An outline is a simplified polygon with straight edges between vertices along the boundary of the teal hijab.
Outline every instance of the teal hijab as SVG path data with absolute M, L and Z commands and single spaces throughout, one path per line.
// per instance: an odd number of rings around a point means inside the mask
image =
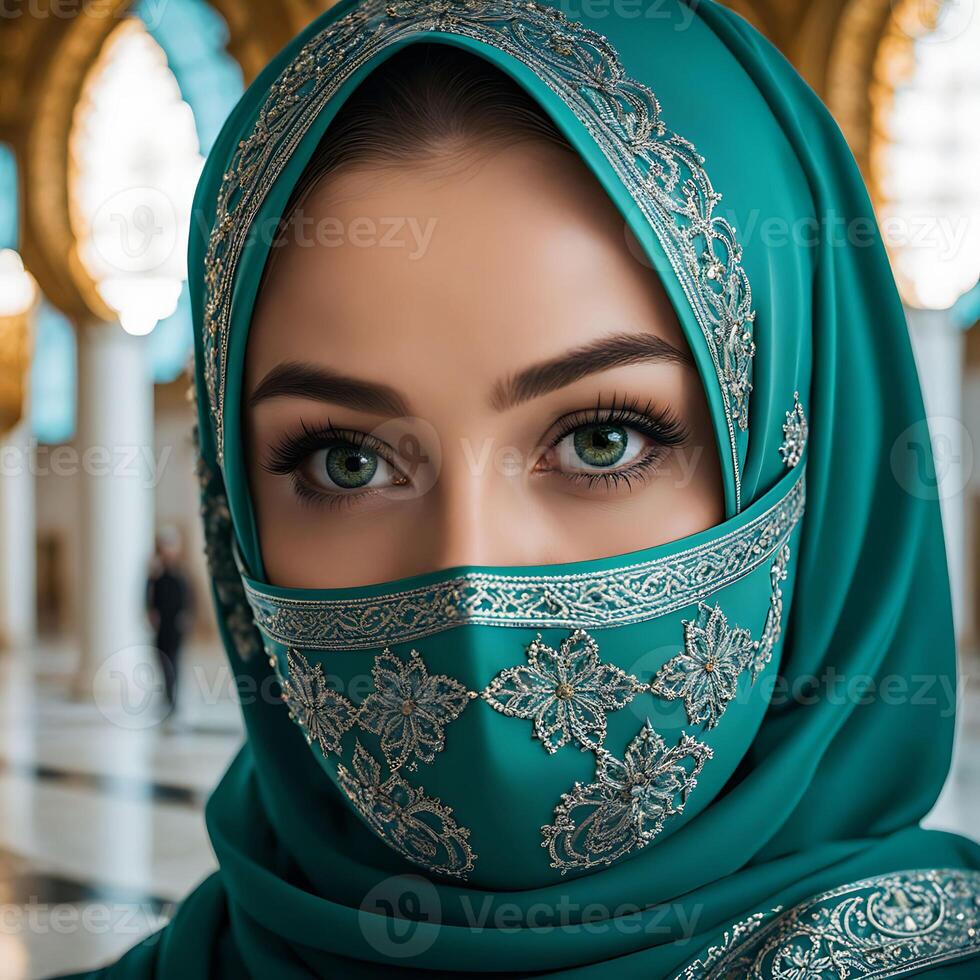
M 980 963 L 980 848 L 959 836 L 918 828 L 949 772 L 955 698 L 955 655 L 945 557 L 925 416 L 902 311 L 864 186 L 836 124 L 786 61 L 736 15 L 710 2 L 658 4 L 656 16 L 587 3 L 573 19 L 552 6 L 507 0 L 343 2 L 315 22 L 271 63 L 236 106 L 210 156 L 197 192 L 191 249 L 203 510 L 221 635 L 242 695 L 247 741 L 207 804 L 207 824 L 220 868 L 186 899 L 169 925 L 104 972 L 107 977 L 350 977 L 455 975 L 589 977 L 879 977 L 924 972 L 973 977 Z M 667 289 L 701 373 L 715 426 L 725 485 L 726 522 L 683 541 L 594 562 L 515 568 L 459 567 L 347 590 L 281 590 L 265 580 L 244 470 L 239 411 L 245 341 L 270 235 L 301 172 L 343 101 L 384 58 L 418 41 L 459 45 L 498 66 L 539 101 L 609 194 Z M 355 678 L 372 681 L 355 697 Z

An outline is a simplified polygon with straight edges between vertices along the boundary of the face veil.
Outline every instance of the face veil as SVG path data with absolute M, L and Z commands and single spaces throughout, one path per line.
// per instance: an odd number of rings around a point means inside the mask
M 286 48 L 252 85 L 225 125 L 199 183 L 190 251 L 203 505 L 216 608 L 231 667 L 252 691 L 281 690 L 283 698 L 242 697 L 248 741 L 209 801 L 206 819 L 220 867 L 184 904 L 159 941 L 135 948 L 111 976 L 423 976 L 480 973 L 490 976 L 890 976 L 979 955 L 977 846 L 953 835 L 919 829 L 948 772 L 953 729 L 954 643 L 940 517 L 916 467 L 932 454 L 903 314 L 880 239 L 857 245 L 839 228 L 874 217 L 855 165 L 833 120 L 786 62 L 737 16 L 710 2 L 660 5 L 661 17 L 631 18 L 611 7 L 565 16 L 557 6 L 501 0 L 339 3 Z M 591 169 L 667 290 L 704 383 L 722 465 L 727 519 L 719 526 L 670 544 L 594 561 L 527 567 L 460 566 L 357 589 L 287 590 L 266 582 L 244 468 L 240 411 L 245 341 L 269 246 L 262 230 L 281 218 L 292 189 L 341 104 L 386 57 L 412 43 L 455 44 L 491 62 L 533 96 Z M 878 696 L 884 679 L 933 676 L 932 698 Z

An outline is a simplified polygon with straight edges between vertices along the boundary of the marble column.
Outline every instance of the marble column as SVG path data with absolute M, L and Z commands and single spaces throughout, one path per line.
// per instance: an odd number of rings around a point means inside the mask
M 15 427 L 0 438 L 0 647 L 24 650 L 31 648 L 36 637 L 36 546 L 34 442 L 31 436 L 29 420 L 26 414 Z
M 962 636 L 966 626 L 966 488 L 970 479 L 974 462 L 973 447 L 963 421 L 963 402 L 965 343 L 963 332 L 949 310 L 927 310 L 908 308 L 906 312 L 922 389 L 933 447 L 938 485 L 935 490 L 941 505 L 957 635 Z
M 78 438 L 81 568 L 79 599 L 81 656 L 74 689 L 78 699 L 113 695 L 98 688 L 120 687 L 119 678 L 132 676 L 134 662 L 145 658 L 149 632 L 144 609 L 145 584 L 153 542 L 155 469 L 153 446 L 153 386 L 149 371 L 145 338 L 128 335 L 118 324 L 96 323 L 84 325 L 79 332 Z

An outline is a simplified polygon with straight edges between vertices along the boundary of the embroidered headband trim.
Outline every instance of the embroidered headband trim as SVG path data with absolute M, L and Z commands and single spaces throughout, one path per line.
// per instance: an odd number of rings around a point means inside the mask
M 257 626 L 270 640 L 316 650 L 345 650 L 364 649 L 411 641 L 464 624 L 524 627 L 601 628 L 645 621 L 691 604 L 736 581 L 764 563 L 786 543 L 805 509 L 805 482 L 802 466 L 799 478 L 781 500 L 742 527 L 718 538 L 669 556 L 594 572 L 548 575 L 465 573 L 424 587 L 365 598 L 297 600 L 274 595 L 247 581 L 244 588 Z
M 223 425 L 233 283 L 243 246 L 264 199 L 316 117 L 346 80 L 369 59 L 400 40 L 432 31 L 470 38 L 499 49 L 526 65 L 559 97 L 587 129 L 654 231 L 698 321 L 718 378 L 724 406 L 734 472 L 736 507 L 740 506 L 740 470 L 735 429 L 747 430 L 753 352 L 751 290 L 733 227 L 714 211 L 722 196 L 714 190 L 694 145 L 665 127 L 657 98 L 647 86 L 628 76 L 609 40 L 543 4 L 510 0 L 366 0 L 312 38 L 272 85 L 249 137 L 238 144 L 221 184 L 205 260 L 204 369 L 219 461 L 223 463 Z

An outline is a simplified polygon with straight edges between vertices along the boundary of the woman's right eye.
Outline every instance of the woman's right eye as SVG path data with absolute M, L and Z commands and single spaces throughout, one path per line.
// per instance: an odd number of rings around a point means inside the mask
M 399 473 L 382 457 L 371 449 L 348 444 L 341 444 L 321 448 L 310 454 L 300 468 L 302 475 L 319 490 L 331 493 L 345 493 L 368 489 L 378 489 L 399 484 Z

